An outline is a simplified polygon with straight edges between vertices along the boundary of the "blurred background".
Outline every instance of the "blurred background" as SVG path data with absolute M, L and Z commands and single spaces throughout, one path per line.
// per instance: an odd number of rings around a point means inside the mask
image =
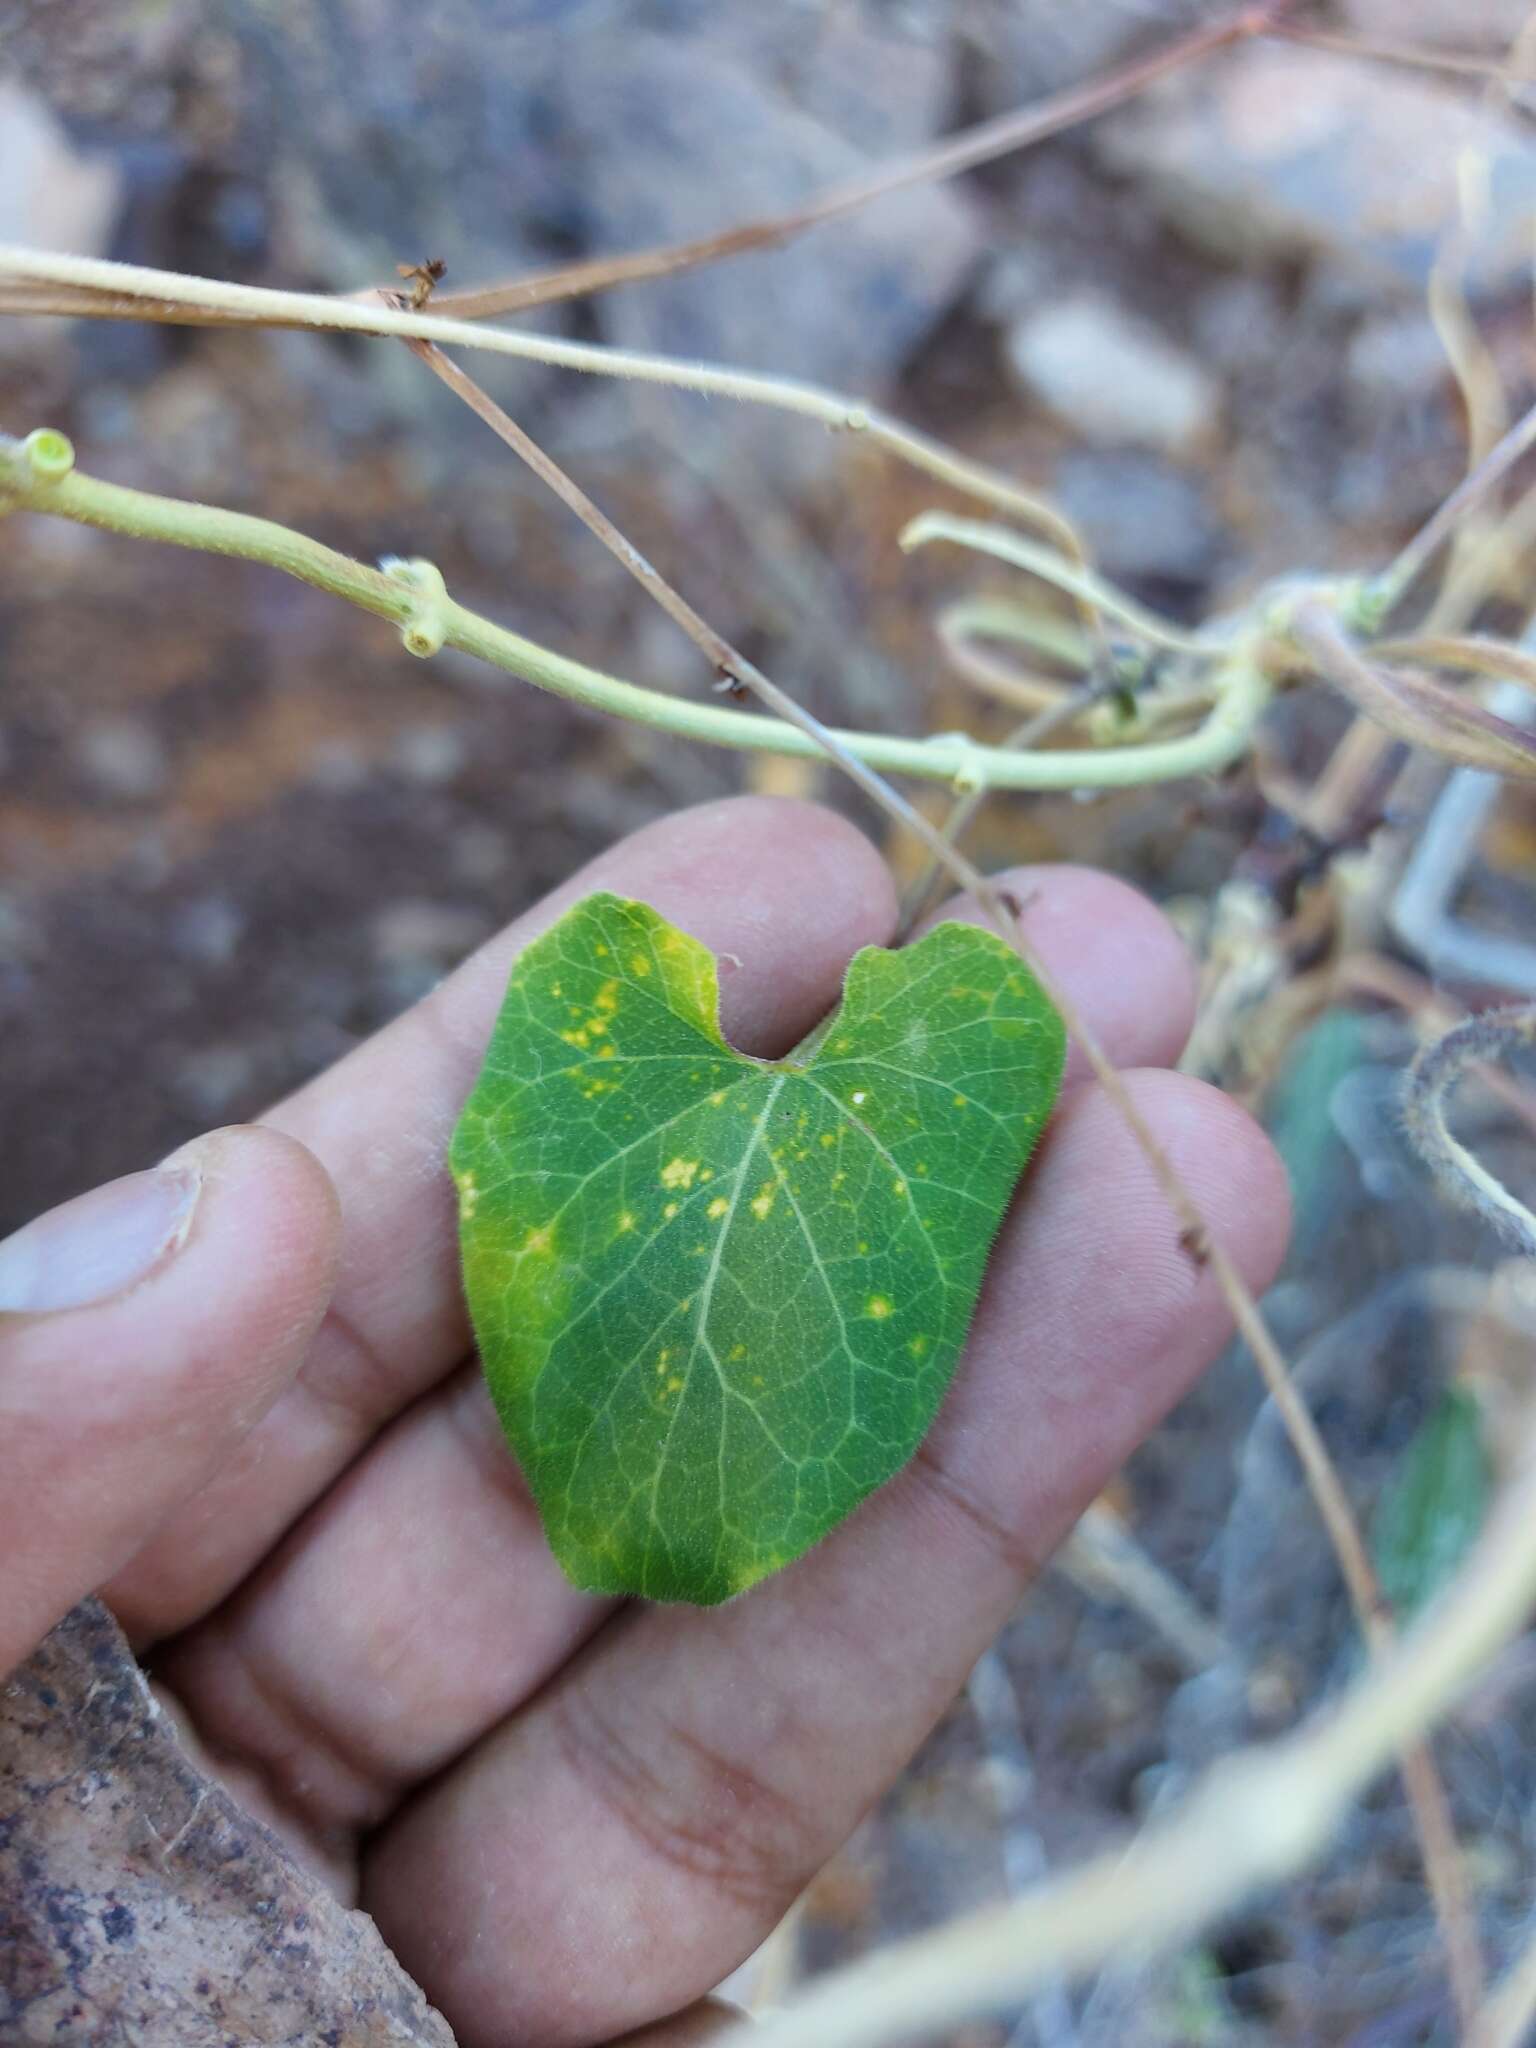
M 1450 248 L 1461 300 L 1513 407 L 1536 397 L 1532 299 L 1536 99 L 1469 76 L 1269 41 L 1226 52 L 1100 120 L 950 184 L 897 194 L 782 249 L 533 315 L 546 330 L 794 374 L 873 400 L 1052 497 L 1113 577 L 1193 622 L 1281 574 L 1378 567 L 1460 478 L 1466 419 L 1426 294 Z M 818 769 L 705 751 L 577 710 L 450 654 L 415 663 L 388 628 L 268 570 L 17 516 L 0 527 L 0 1228 L 263 1105 L 348 1050 L 591 852 L 661 811 L 744 787 L 849 798 Z M 0 237 L 223 278 L 349 292 L 430 256 L 458 287 L 729 226 L 1142 53 L 1215 10 L 1161 0 L 714 0 L 214 0 L 0 0 Z M 1527 1348 L 1479 1226 L 1447 1213 L 1401 1139 L 1395 1089 L 1431 993 L 1474 1004 L 1529 991 L 1507 949 L 1532 929 L 1536 819 L 1529 798 L 1491 792 L 1451 846 L 1430 911 L 1371 937 L 1354 999 L 1284 1006 L 1309 960 L 1275 936 L 1328 856 L 1248 773 L 1097 799 L 994 797 L 970 841 L 982 864 L 1067 857 L 1103 863 L 1166 901 L 1207 958 L 1208 1016 L 1191 1063 L 1257 1104 L 1292 1164 L 1302 1227 L 1272 1312 L 1362 1511 L 1427 1486 L 1405 1570 L 1476 1522 L 1495 1417 L 1523 1398 Z M 1078 1568 L 1046 1580 L 896 1794 L 819 1883 L 758 1968 L 771 1986 L 1009 1889 L 1115 1838 L 1230 1742 L 1279 1732 L 1358 1662 L 1335 1570 L 1248 1360 L 1234 1354 L 1140 1456 L 1103 1509 L 1143 1562 L 1179 1581 L 1208 1635 Z M 427 555 L 463 601 L 602 668 L 694 695 L 709 687 L 699 656 L 477 420 L 401 350 L 355 338 L 0 320 L 0 427 L 61 426 L 92 474 L 268 515 L 356 556 Z M 948 550 L 903 559 L 894 536 L 942 493 L 861 444 L 779 416 L 482 357 L 477 373 L 717 626 L 820 715 L 870 730 L 1003 732 L 1011 720 L 947 669 L 931 625 L 939 603 L 1011 578 Z M 1373 2048 L 1451 2038 L 1441 1959 L 1398 1786 L 1385 1783 L 1327 1866 L 1189 1955 L 1042 1998 L 976 2043 L 1340 2042 Z M 1492 1956 L 1518 1941 L 1536 1882 L 1531 1656 L 1510 1655 L 1439 1744 Z M 1305 19 L 1347 37 L 1500 58 L 1526 19 L 1521 0 L 1336 0 Z M 1265 735 L 1284 779 L 1318 776 L 1350 726 L 1348 707 L 1317 688 L 1284 700 Z M 1520 1084 L 1472 1105 L 1483 1156 L 1529 1189 L 1530 1110 Z M 1440 809 L 1447 778 L 1431 766 L 1411 788 L 1402 864 Z

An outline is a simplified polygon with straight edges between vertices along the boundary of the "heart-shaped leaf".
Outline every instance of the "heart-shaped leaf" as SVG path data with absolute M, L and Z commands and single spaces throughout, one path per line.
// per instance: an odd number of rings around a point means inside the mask
M 788 1060 L 761 1062 L 738 1053 L 720 1036 L 715 959 L 646 905 L 604 894 L 580 902 L 518 958 L 482 1071 L 452 1140 L 467 1293 L 490 1389 L 562 1567 L 579 1587 L 709 1604 L 738 1592 L 808 1549 L 908 1460 L 931 1422 L 953 1371 L 1001 1215 L 1059 1088 L 1065 1037 L 1059 1016 L 1012 950 L 982 930 L 950 922 L 903 951 L 862 950 L 850 964 L 841 1008 Z

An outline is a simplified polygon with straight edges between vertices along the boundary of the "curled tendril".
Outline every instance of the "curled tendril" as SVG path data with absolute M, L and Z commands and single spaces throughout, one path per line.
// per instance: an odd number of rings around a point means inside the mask
M 1405 1123 L 1411 1141 L 1447 1200 L 1482 1217 L 1509 1242 L 1528 1255 L 1536 1256 L 1536 1215 L 1450 1133 L 1445 1115 L 1448 1098 L 1469 1067 L 1536 1043 L 1536 1005 L 1514 1005 L 1467 1018 L 1421 1050 L 1407 1071 L 1403 1095 Z
M 75 463 L 75 450 L 69 438 L 57 429 L 39 428 L 31 432 L 22 443 L 23 454 L 36 478 L 43 482 L 58 481 L 69 474 Z

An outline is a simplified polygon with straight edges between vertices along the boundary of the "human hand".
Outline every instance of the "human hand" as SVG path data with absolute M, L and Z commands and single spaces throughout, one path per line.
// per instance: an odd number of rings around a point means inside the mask
M 233 1789 L 369 1912 L 467 2048 L 597 2042 L 687 2005 L 747 1955 L 904 1765 L 1075 1517 L 1225 1342 L 1229 1322 L 1211 1272 L 1190 1259 L 1133 1138 L 1074 1050 L 1051 1128 L 998 1241 L 967 1351 L 937 1424 L 912 1464 L 816 1550 L 735 1602 L 713 1610 L 619 1606 L 574 1591 L 555 1566 L 474 1364 L 457 1269 L 455 1199 L 442 1157 L 520 947 L 589 889 L 641 896 L 718 952 L 726 1034 L 754 1054 L 784 1053 L 834 1001 L 850 953 L 889 938 L 896 913 L 885 867 L 849 825 L 806 805 L 747 798 L 679 814 L 621 843 L 488 945 L 427 999 L 263 1121 L 198 1140 L 161 1169 L 82 1196 L 0 1247 L 0 1672 L 10 1669 L 84 1593 L 99 1586 Z M 1191 1026 L 1194 981 L 1178 940 L 1148 903 L 1105 876 L 1059 867 L 1010 875 L 1029 941 L 1095 1031 L 1251 1287 L 1265 1286 L 1283 1249 L 1287 1204 L 1280 1164 L 1250 1120 L 1218 1092 L 1165 1071 Z

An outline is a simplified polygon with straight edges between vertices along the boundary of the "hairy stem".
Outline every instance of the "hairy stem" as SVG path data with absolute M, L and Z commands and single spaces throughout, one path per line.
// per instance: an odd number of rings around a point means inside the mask
M 411 652 L 435 651 L 408 631 L 427 601 L 413 579 L 372 568 L 270 520 L 108 483 L 73 470 L 57 476 L 40 475 L 22 443 L 0 435 L 0 505 L 50 514 L 122 534 L 265 563 L 402 627 Z M 830 733 L 838 745 L 868 767 L 959 787 L 1049 790 L 1124 787 L 1219 771 L 1243 754 L 1271 696 L 1271 684 L 1256 663 L 1234 652 L 1210 717 L 1195 733 L 1155 745 L 1044 755 L 1000 748 L 952 734 L 920 739 L 846 731 Z M 663 732 L 715 745 L 808 758 L 825 757 L 821 739 L 773 719 L 649 690 L 594 669 L 499 626 L 449 597 L 438 582 L 431 604 L 438 645 L 452 646 L 550 692 Z

